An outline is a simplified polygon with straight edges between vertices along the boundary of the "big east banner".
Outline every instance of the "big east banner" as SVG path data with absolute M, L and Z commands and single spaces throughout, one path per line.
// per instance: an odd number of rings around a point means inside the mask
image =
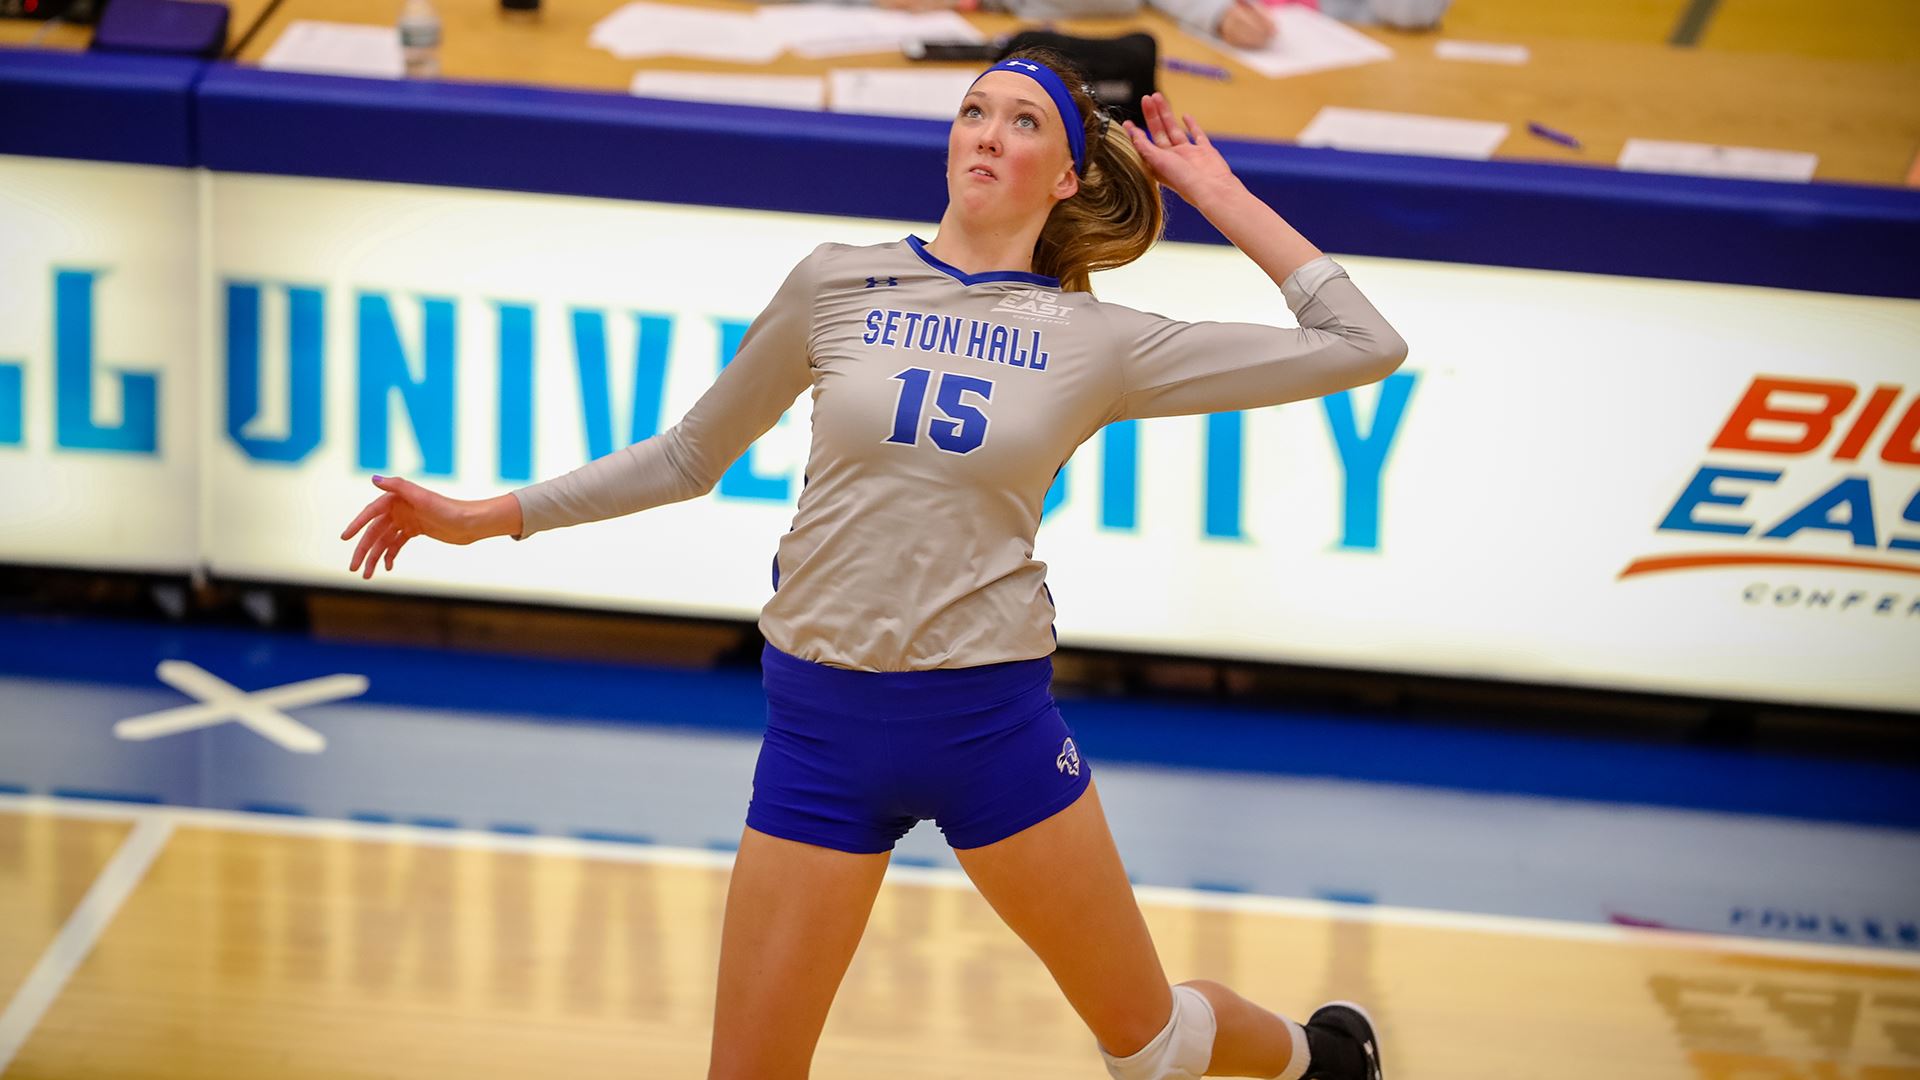
M 1852 383 L 1766 376 L 1755 378 L 1709 448 L 1716 458 L 1700 468 L 1661 523 L 1660 530 L 1747 538 L 1750 542 L 1727 551 L 1637 559 L 1622 576 L 1720 566 L 1836 567 L 1920 576 L 1920 480 L 1920 394 L 1909 395 L 1901 385 L 1878 385 L 1865 395 Z M 1877 500 L 1873 473 L 1863 467 L 1862 458 L 1877 441 L 1877 461 L 1898 471 L 1882 472 Z M 1845 539 L 1847 553 L 1820 553 L 1814 538 Z M 1843 610 L 1869 596 L 1865 589 L 1849 589 Z M 1899 596 L 1886 592 L 1875 601 L 1891 614 Z M 1882 430 L 1904 398 L 1904 412 L 1881 441 Z M 1726 464 L 1741 459 L 1774 466 L 1755 468 Z M 1876 502 L 1899 508 L 1897 518 L 1876 509 Z M 1920 614 L 1920 594 L 1904 614 Z
M 1047 560 L 1061 643 L 1874 708 L 1920 710 L 1920 391 L 1910 378 L 1920 304 L 1904 301 L 1350 257 L 1341 261 L 1412 346 L 1406 366 L 1382 383 L 1311 401 L 1236 413 L 1109 425 L 1080 448 L 1049 490 L 1035 557 Z M 824 240 L 866 245 L 933 226 L 505 193 L 68 164 L 1 161 L 0 235 L 9 238 L 0 324 L 0 477 L 30 497 L 0 506 L 0 558 L 91 566 L 137 565 L 293 582 L 751 619 L 772 590 L 768 563 L 802 485 L 811 409 L 806 395 L 701 498 L 612 522 L 462 548 L 409 544 L 392 575 L 367 585 L 348 573 L 340 529 L 371 495 L 371 473 L 400 473 L 456 496 L 483 496 L 564 471 L 670 426 L 715 378 L 790 267 Z M 1293 323 L 1276 286 L 1238 251 L 1164 243 L 1140 262 L 1095 280 L 1101 298 L 1185 319 Z M 877 299 L 865 326 L 877 347 L 969 351 L 1010 366 L 1052 364 L 1047 342 L 1072 298 L 1032 289 L 1008 297 L 1031 332 L 996 343 L 992 328 L 918 322 Z M 977 424 L 965 389 L 902 382 L 900 424 L 965 439 Z

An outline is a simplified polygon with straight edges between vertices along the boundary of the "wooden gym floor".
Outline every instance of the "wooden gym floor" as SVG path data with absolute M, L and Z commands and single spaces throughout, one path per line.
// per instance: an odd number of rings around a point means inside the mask
M 16 1078 L 698 1077 L 702 1076 L 728 856 L 717 853 L 42 798 L 0 797 L 0 1002 L 0 1070 Z M 1378 1013 L 1393 1080 L 1678 1080 L 1913 1080 L 1920 1077 L 1920 958 L 1895 953 L 1169 890 L 1142 890 L 1142 901 L 1171 976 L 1218 978 L 1295 1017 L 1330 997 L 1359 997 Z M 814 1075 L 852 1080 L 1007 1077 L 1095 1080 L 1104 1075 L 1089 1039 L 1040 966 L 955 873 L 898 867 L 887 884 L 824 1036 Z

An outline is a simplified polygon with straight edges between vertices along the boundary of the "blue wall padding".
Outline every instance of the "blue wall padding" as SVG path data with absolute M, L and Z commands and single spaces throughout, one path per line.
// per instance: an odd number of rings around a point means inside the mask
M 193 85 L 206 63 L 190 59 L 0 48 L 0 153 L 176 166 L 196 165 L 192 118 Z
M 1321 709 L 1196 703 L 1191 701 L 1067 697 L 1060 704 L 1077 740 L 1095 761 L 1343 779 L 1455 789 L 1792 817 L 1920 829 L 1920 768 L 1908 764 L 1466 726 L 1437 717 L 1347 714 Z M 370 689 L 351 703 L 462 711 L 546 722 L 630 723 L 756 736 L 764 726 L 765 706 L 757 669 L 688 670 L 597 662 L 524 658 L 432 648 L 313 641 L 285 633 L 74 618 L 0 615 L 0 674 L 29 678 L 138 686 L 173 695 L 154 675 L 161 659 L 190 660 L 247 691 L 343 672 L 367 675 Z M 76 718 L 75 738 L 102 738 L 113 717 Z
M 203 166 L 217 170 L 431 184 L 917 221 L 937 220 L 944 204 L 945 125 L 939 122 L 640 99 L 620 94 L 466 83 L 334 78 L 179 60 L 0 49 L 0 153 Z M 1221 140 L 1223 150 L 1247 184 L 1324 249 L 1347 254 L 1767 286 L 1920 299 L 1920 190 L 1831 183 L 1779 183 L 1620 172 L 1607 168 L 1387 155 Z M 1168 234 L 1176 240 L 1221 242 L 1201 216 L 1175 199 Z

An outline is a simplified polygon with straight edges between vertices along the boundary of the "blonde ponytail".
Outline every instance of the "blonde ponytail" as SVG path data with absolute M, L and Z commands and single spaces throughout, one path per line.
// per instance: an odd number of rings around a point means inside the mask
M 1142 256 L 1160 238 L 1164 227 L 1164 207 L 1158 185 L 1120 123 L 1110 122 L 1093 98 L 1084 74 L 1070 61 L 1053 50 L 1021 49 L 1008 58 L 1030 59 L 1052 68 L 1065 81 L 1079 109 L 1086 136 L 1086 163 L 1077 194 L 1055 206 L 1043 228 L 1033 254 L 1034 272 L 1059 279 L 1065 291 L 1090 291 L 1090 273 L 1127 265 Z

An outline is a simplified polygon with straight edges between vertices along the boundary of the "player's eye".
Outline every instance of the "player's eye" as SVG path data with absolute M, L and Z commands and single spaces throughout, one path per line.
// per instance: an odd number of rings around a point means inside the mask
M 964 104 L 960 115 L 964 118 L 973 118 L 981 115 L 981 110 L 978 105 L 970 104 Z
M 1016 120 L 1017 123 L 1024 123 L 1027 127 L 1036 128 L 1040 125 L 1037 117 L 1030 113 L 1020 113 Z

